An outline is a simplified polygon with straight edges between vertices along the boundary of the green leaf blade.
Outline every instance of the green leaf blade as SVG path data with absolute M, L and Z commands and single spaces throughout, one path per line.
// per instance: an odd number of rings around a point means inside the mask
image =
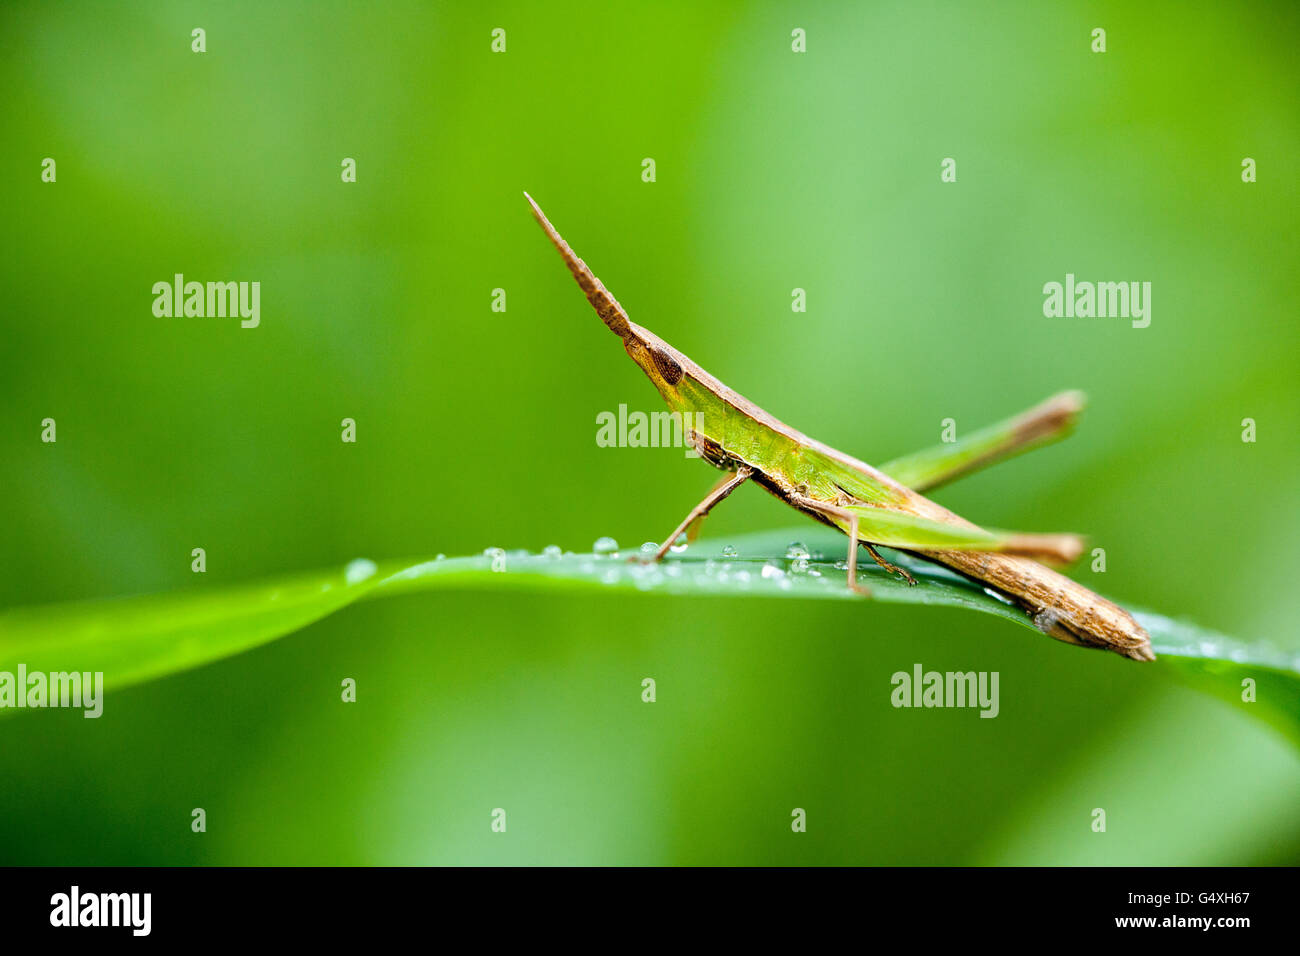
M 700 542 L 654 566 L 628 559 L 628 553 L 546 555 L 520 551 L 455 558 L 385 562 L 355 561 L 346 566 L 234 587 L 16 609 L 0 612 L 0 672 L 15 673 L 20 663 L 30 672 L 103 671 L 106 688 L 114 690 L 220 660 L 292 633 L 356 601 L 424 591 L 502 589 L 553 592 L 566 591 L 615 592 L 671 596 L 857 601 L 868 615 L 873 602 L 949 607 L 982 612 L 1033 630 L 1029 616 L 996 593 L 939 566 L 900 552 L 889 556 L 919 581 L 914 588 L 870 563 L 860 564 L 860 580 L 873 591 L 869 599 L 848 591 L 842 566 L 844 538 L 830 529 L 808 528 L 746 535 L 732 540 L 725 554 L 722 542 Z M 1300 656 L 1257 642 L 1244 642 L 1146 611 L 1133 612 L 1150 634 L 1159 660 L 1146 667 L 1247 710 L 1300 745 Z M 812 558 L 786 557 L 790 544 L 803 543 Z M 1245 700 L 1246 680 L 1254 681 L 1254 702 Z

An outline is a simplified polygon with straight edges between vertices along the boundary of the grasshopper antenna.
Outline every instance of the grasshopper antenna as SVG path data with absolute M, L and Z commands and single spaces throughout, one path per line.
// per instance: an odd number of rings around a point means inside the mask
M 631 332 L 628 316 L 621 306 L 560 235 L 530 195 L 524 191 L 534 216 L 557 249 L 585 295 L 601 319 L 612 331 L 626 340 Z

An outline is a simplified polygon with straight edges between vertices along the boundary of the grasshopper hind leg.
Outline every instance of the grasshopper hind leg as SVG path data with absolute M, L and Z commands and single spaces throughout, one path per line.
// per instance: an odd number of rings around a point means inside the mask
M 863 542 L 863 545 L 876 563 L 882 568 L 888 572 L 898 574 L 906 581 L 909 586 L 915 586 L 917 583 L 916 579 L 905 570 L 885 560 L 871 544 Z

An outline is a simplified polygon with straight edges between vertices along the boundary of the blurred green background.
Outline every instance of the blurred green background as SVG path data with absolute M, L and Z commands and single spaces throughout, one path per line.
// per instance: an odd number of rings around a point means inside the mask
M 937 442 L 942 418 L 971 430 L 1069 386 L 1087 390 L 1092 404 L 1076 437 L 938 493 L 957 512 L 998 527 L 1085 531 L 1108 552 L 1108 573 L 1074 572 L 1107 595 L 1236 635 L 1296 647 L 1296 241 L 1300 14 L 1294 5 L 966 4 L 31 4 L 0 7 L 4 328 L 0 365 L 0 478 L 5 500 L 0 603 L 11 605 L 225 584 L 351 560 L 555 545 L 580 551 L 605 534 L 628 546 L 664 536 L 715 478 L 676 450 L 596 447 L 598 411 L 659 408 L 657 394 L 597 321 L 527 214 L 527 188 L 634 317 L 794 427 L 873 462 Z M 54 710 L 0 719 L 0 863 L 920 863 L 1247 864 L 1300 862 L 1300 760 L 1279 736 L 1243 713 L 1111 655 L 1082 652 L 979 614 L 905 607 L 572 595 L 448 593 L 362 604 L 253 653 L 109 696 L 100 721 Z M 1001 715 L 892 709 L 889 676 L 920 661 L 927 669 L 1000 671 Z M 151 286 L 178 271 L 195 280 L 260 280 L 262 326 L 246 331 L 234 319 L 154 318 Z M 1042 286 L 1070 271 L 1082 279 L 1152 281 L 1152 323 L 1042 317 Z M 708 521 L 708 537 L 799 525 L 799 517 L 756 489 L 743 489 Z M 342 678 L 358 680 L 358 703 L 339 703 Z M 191 573 L 191 548 L 207 549 L 207 575 Z M 191 808 L 207 809 L 208 833 L 190 832 Z M 807 809 L 808 833 L 791 833 L 791 808 Z M 508 833 L 489 831 L 494 807 L 508 809 Z M 644 676 L 658 680 L 658 703 L 640 702 Z M 940 183 L 942 158 L 957 159 L 958 182 Z M 1090 831 L 1092 808 L 1108 810 L 1108 833 Z M 58 443 L 40 443 L 43 418 L 57 419 Z M 1242 157 L 1258 161 L 1258 183 L 1241 182 Z M 807 314 L 791 313 L 792 288 L 807 289 Z M 342 418 L 357 420 L 357 444 L 340 442 Z M 1092 28 L 1107 29 L 1107 53 L 1090 52 Z M 340 182 L 342 158 L 357 159 L 357 183 Z M 39 181 L 45 156 L 57 159 L 57 183 Z M 192 28 L 206 29 L 207 53 L 190 52 Z M 807 53 L 791 53 L 793 28 L 807 30 Z M 1244 417 L 1258 422 L 1258 442 L 1241 442 Z M 507 312 L 490 311 L 492 289 L 506 289 Z

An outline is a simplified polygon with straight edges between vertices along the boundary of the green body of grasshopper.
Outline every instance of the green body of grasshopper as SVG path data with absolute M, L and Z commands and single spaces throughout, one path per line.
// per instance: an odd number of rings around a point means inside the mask
M 1083 546 L 1077 536 L 1019 534 L 980 528 L 921 495 L 919 491 L 1066 432 L 1080 404 L 1076 393 L 1065 393 L 1018 418 L 975 435 L 961 443 L 903 458 L 877 469 L 799 433 L 740 396 L 648 330 L 635 324 L 528 197 L 535 215 L 604 323 L 622 339 L 625 350 L 655 385 L 670 409 L 696 425 L 687 437 L 703 458 L 728 474 L 667 539 L 655 558 L 660 559 L 683 532 L 691 534 L 711 508 L 750 478 L 796 509 L 848 535 L 848 587 L 865 592 L 855 579 L 859 544 L 885 569 L 907 575 L 884 560 L 873 546 L 885 544 L 939 563 L 998 590 L 1020 605 L 1046 634 L 1069 643 L 1109 649 L 1137 661 L 1154 660 L 1148 634 L 1126 611 L 1033 559 L 1067 562 L 1078 556 Z

